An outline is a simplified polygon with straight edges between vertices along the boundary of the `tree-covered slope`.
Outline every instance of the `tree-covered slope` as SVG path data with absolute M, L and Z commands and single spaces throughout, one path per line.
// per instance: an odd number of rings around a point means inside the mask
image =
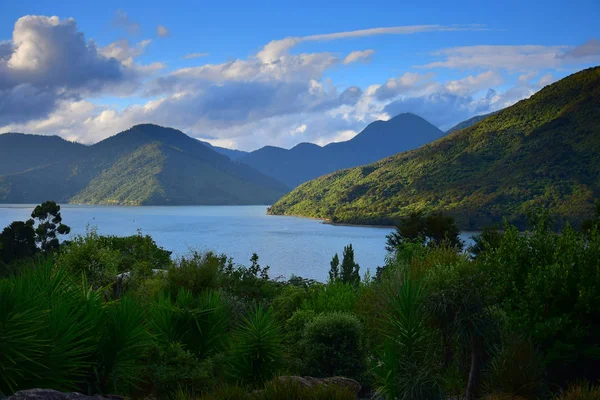
M 57 136 L 31 135 L 19 133 L 5 133 L 0 135 L 0 175 L 12 174 L 22 172 L 32 168 L 48 165 L 64 159 L 71 159 L 76 158 L 84 154 L 88 147 L 80 144 L 67 141 Z
M 295 187 L 302 183 L 328 173 L 341 169 L 367 164 L 395 154 L 399 152 L 413 149 L 440 138 L 445 133 L 422 118 L 413 114 L 405 113 L 397 116 L 387 121 L 376 121 L 370 124 L 351 140 L 329 144 L 323 147 L 310 143 L 301 143 L 289 150 L 271 146 L 266 146 L 239 158 L 240 161 L 249 165 L 263 173 L 276 179 L 291 187 Z
M 299 215 L 329 219 L 336 222 L 359 223 L 387 223 L 414 210 L 432 211 L 441 210 L 455 216 L 462 228 L 472 229 L 499 222 L 503 215 L 521 224 L 530 210 L 541 205 L 548 207 L 556 217 L 577 222 L 591 213 L 593 199 L 600 197 L 600 67 L 595 67 L 572 75 L 543 89 L 536 94 L 470 127 L 453 133 L 437 141 L 413 151 L 402 153 L 366 166 L 339 171 L 304 184 L 285 196 L 269 209 L 271 214 Z
M 39 202 L 51 198 L 61 202 L 104 204 L 270 204 L 288 190 L 283 184 L 225 156 L 216 152 L 197 140 L 189 137 L 178 130 L 146 124 L 139 125 L 91 146 L 85 155 L 75 160 L 65 160 L 17 174 L 0 176 L 0 201 L 10 203 Z

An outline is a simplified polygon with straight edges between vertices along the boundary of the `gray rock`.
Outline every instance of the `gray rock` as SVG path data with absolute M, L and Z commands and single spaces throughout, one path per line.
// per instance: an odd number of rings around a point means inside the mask
M 308 387 L 312 387 L 318 385 L 333 385 L 338 386 L 343 388 L 347 388 L 358 396 L 362 388 L 359 382 L 350 378 L 340 377 L 317 378 L 313 377 L 287 376 L 281 376 L 276 379 L 283 381 L 291 381 L 298 382 L 302 386 Z
M 113 400 L 123 400 L 123 397 L 113 395 L 109 395 L 104 397 L 99 395 L 89 396 L 75 392 L 61 392 L 49 389 L 30 389 L 16 392 L 16 393 L 6 399 L 9 400 L 104 400 L 108 399 Z

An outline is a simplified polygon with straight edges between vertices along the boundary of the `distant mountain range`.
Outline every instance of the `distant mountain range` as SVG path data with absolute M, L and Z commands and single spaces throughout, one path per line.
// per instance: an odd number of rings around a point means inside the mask
M 143 123 L 91 146 L 85 146 L 54 137 L 9 133 L 0 136 L 0 203 L 36 203 L 51 199 L 59 202 L 138 205 L 150 204 L 171 205 L 202 204 L 270 204 L 290 189 L 283 184 L 247 166 L 218 153 L 209 146 L 174 129 Z
M 444 132 L 420 117 L 413 114 L 406 113 L 397 116 L 387 121 L 376 121 L 370 124 L 362 131 L 352 139 L 344 142 L 332 143 L 323 147 L 310 143 L 301 143 L 289 150 L 277 147 L 267 146 L 242 156 L 237 159 L 261 172 L 278 180 L 290 187 L 296 187 L 302 183 L 320 176 L 342 169 L 367 164 L 400 152 L 417 148 L 443 136 Z
M 440 210 L 455 216 L 462 229 L 477 229 L 491 223 L 501 223 L 503 215 L 512 222 L 523 225 L 529 212 L 540 206 L 547 208 L 560 220 L 568 220 L 576 224 L 592 214 L 592 201 L 600 197 L 600 66 L 579 72 L 546 87 L 531 97 L 486 118 L 469 127 L 452 133 L 439 140 L 415 150 L 402 153 L 369 165 L 339 171 L 301 185 L 270 208 L 270 213 L 324 218 L 336 222 L 388 224 L 396 218 L 415 210 L 431 211 Z

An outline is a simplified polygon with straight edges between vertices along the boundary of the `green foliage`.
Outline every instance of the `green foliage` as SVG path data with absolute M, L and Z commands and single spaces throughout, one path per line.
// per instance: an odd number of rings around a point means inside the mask
M 302 352 L 302 348 L 298 344 L 302 339 L 304 334 L 304 330 L 307 325 L 314 320 L 317 315 L 314 310 L 298 310 L 287 320 L 285 324 L 286 342 L 294 347 L 291 352 L 299 356 Z
M 340 275 L 339 266 L 340 262 L 337 252 L 333 257 L 330 263 L 329 280 L 331 282 L 335 282 L 335 281 L 339 280 Z
M 59 246 L 59 240 L 56 235 L 65 235 L 70 233 L 70 228 L 66 225 L 62 224 L 62 217 L 60 211 L 60 206 L 53 201 L 47 201 L 35 207 L 31 215 L 31 217 L 34 221 L 37 220 L 38 224 L 35 229 L 36 241 L 40 245 L 40 249 L 44 252 L 57 250 Z M 34 222 L 30 220 L 32 226 Z
M 340 268 L 340 275 L 339 279 L 344 283 L 352 284 L 356 285 L 360 283 L 360 266 L 354 260 L 354 251 L 351 243 L 350 245 L 344 247 L 343 256 L 342 262 Z
M 426 292 L 421 282 L 413 277 L 407 269 L 402 269 L 390 273 L 387 284 L 387 290 L 389 302 L 383 333 L 387 339 L 379 363 L 375 369 L 379 382 L 379 393 L 387 398 L 402 399 L 440 399 L 444 398 L 440 383 L 436 350 L 435 331 L 430 329 L 427 325 L 427 315 L 424 303 Z
M 143 368 L 143 357 L 153 344 L 153 338 L 150 332 L 144 308 L 139 302 L 129 296 L 125 296 L 117 301 L 108 304 L 103 322 L 100 339 L 95 357 L 97 361 L 94 371 L 97 377 L 97 390 L 103 393 L 111 392 L 116 393 L 128 393 L 142 381 L 141 372 Z
M 239 382 L 255 385 L 271 379 L 282 367 L 282 357 L 283 351 L 281 330 L 276 320 L 270 311 L 265 311 L 262 307 L 258 306 L 245 317 L 235 331 L 232 344 L 230 360 L 232 376 Z
M 351 312 L 354 310 L 356 299 L 356 290 L 354 286 L 350 284 L 346 284 L 342 282 L 332 282 L 312 288 L 310 293 L 310 297 L 302 303 L 302 309 L 307 310 L 312 310 L 317 313 L 330 312 L 330 311 Z
M 188 257 L 182 257 L 178 259 L 173 267 L 168 270 L 167 279 L 169 289 L 172 294 L 176 295 L 180 288 L 184 288 L 194 294 L 198 294 L 207 289 L 217 289 L 220 285 L 220 271 L 224 269 L 230 261 L 223 255 L 219 256 L 211 252 L 201 253 L 195 251 Z
M 151 392 L 158 398 L 166 398 L 171 396 L 179 390 L 187 391 L 191 393 L 198 393 L 205 392 L 215 387 L 214 364 L 213 359 L 200 360 L 179 342 L 169 343 L 165 347 L 155 346 L 151 349 L 146 358 L 143 374 L 151 385 Z
M 272 301 L 272 309 L 277 318 L 281 321 L 286 321 L 301 307 L 303 302 L 309 297 L 308 290 L 304 288 L 290 285 L 285 287 Z
M 600 143 L 598 139 L 600 122 L 600 66 L 581 71 L 544 88 L 534 95 L 467 128 L 450 134 L 416 150 L 398 154 L 369 165 L 337 171 L 301 185 L 283 197 L 269 209 L 269 214 L 296 215 L 327 219 L 334 222 L 388 225 L 418 209 L 426 214 L 439 210 L 455 218 L 459 228 L 473 230 L 502 222 L 503 216 L 520 227 L 525 226 L 527 214 L 533 209 L 546 206 L 559 221 L 568 220 L 577 226 L 593 212 L 592 200 L 600 195 Z
M 158 340 L 166 346 L 172 343 L 180 343 L 184 345 L 185 349 L 201 359 L 216 354 L 224 349 L 227 338 L 226 334 L 230 324 L 230 313 L 228 308 L 221 299 L 219 293 L 207 291 L 195 296 L 192 292 L 181 287 L 176 297 L 173 301 L 170 295 L 161 295 L 150 305 L 151 327 Z
M 402 249 L 402 247 L 413 244 L 421 244 L 426 243 L 432 246 L 438 246 L 445 244 L 462 250 L 463 244 L 459 236 L 461 232 L 456 225 L 453 218 L 438 212 L 433 212 L 425 217 L 421 211 L 417 212 L 413 212 L 407 217 L 401 218 L 394 231 L 386 236 L 386 250 L 392 253 Z
M 569 385 L 568 389 L 564 391 L 558 396 L 557 395 L 556 400 L 600 400 L 600 386 L 592 384 L 586 381 L 581 381 Z
M 309 376 L 322 377 L 342 376 L 361 380 L 366 368 L 366 353 L 364 345 L 363 330 L 361 323 L 353 314 L 333 312 L 319 315 L 305 326 L 302 343 L 303 357 L 306 372 Z
M 11 263 L 16 260 L 33 256 L 37 250 L 35 239 L 35 232 L 33 228 L 33 222 L 30 220 L 26 222 L 18 221 L 13 222 L 5 228 L 0 235 L 0 260 L 7 264 Z
M 543 359 L 531 340 L 518 335 L 509 333 L 504 335 L 503 340 L 494 347 L 486 373 L 486 391 L 491 392 L 498 392 L 526 398 L 538 398 L 544 392 Z

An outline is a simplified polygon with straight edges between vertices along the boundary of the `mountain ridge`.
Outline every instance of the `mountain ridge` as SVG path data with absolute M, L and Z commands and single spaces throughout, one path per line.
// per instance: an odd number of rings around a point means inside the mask
M 509 216 L 509 221 L 524 226 L 528 213 L 539 207 L 549 208 L 559 219 L 578 223 L 592 212 L 592 200 L 600 196 L 600 66 L 577 73 L 546 87 L 537 93 L 467 128 L 452 133 L 420 148 L 389 157 L 372 164 L 338 171 L 303 184 L 282 198 L 269 209 L 270 214 L 296 215 L 328 219 L 334 222 L 365 224 L 389 224 L 412 211 L 442 211 L 455 216 L 462 229 L 478 229 L 488 224 L 502 222 L 502 216 Z
M 444 135 L 442 131 L 421 117 L 411 113 L 404 113 L 396 116 L 387 121 L 375 121 L 371 123 L 353 138 L 347 141 L 330 143 L 322 147 L 312 143 L 301 143 L 288 150 L 283 148 L 272 146 L 265 146 L 238 159 L 239 160 L 291 187 L 295 187 L 306 181 L 337 170 L 370 163 L 405 150 L 418 147 Z

